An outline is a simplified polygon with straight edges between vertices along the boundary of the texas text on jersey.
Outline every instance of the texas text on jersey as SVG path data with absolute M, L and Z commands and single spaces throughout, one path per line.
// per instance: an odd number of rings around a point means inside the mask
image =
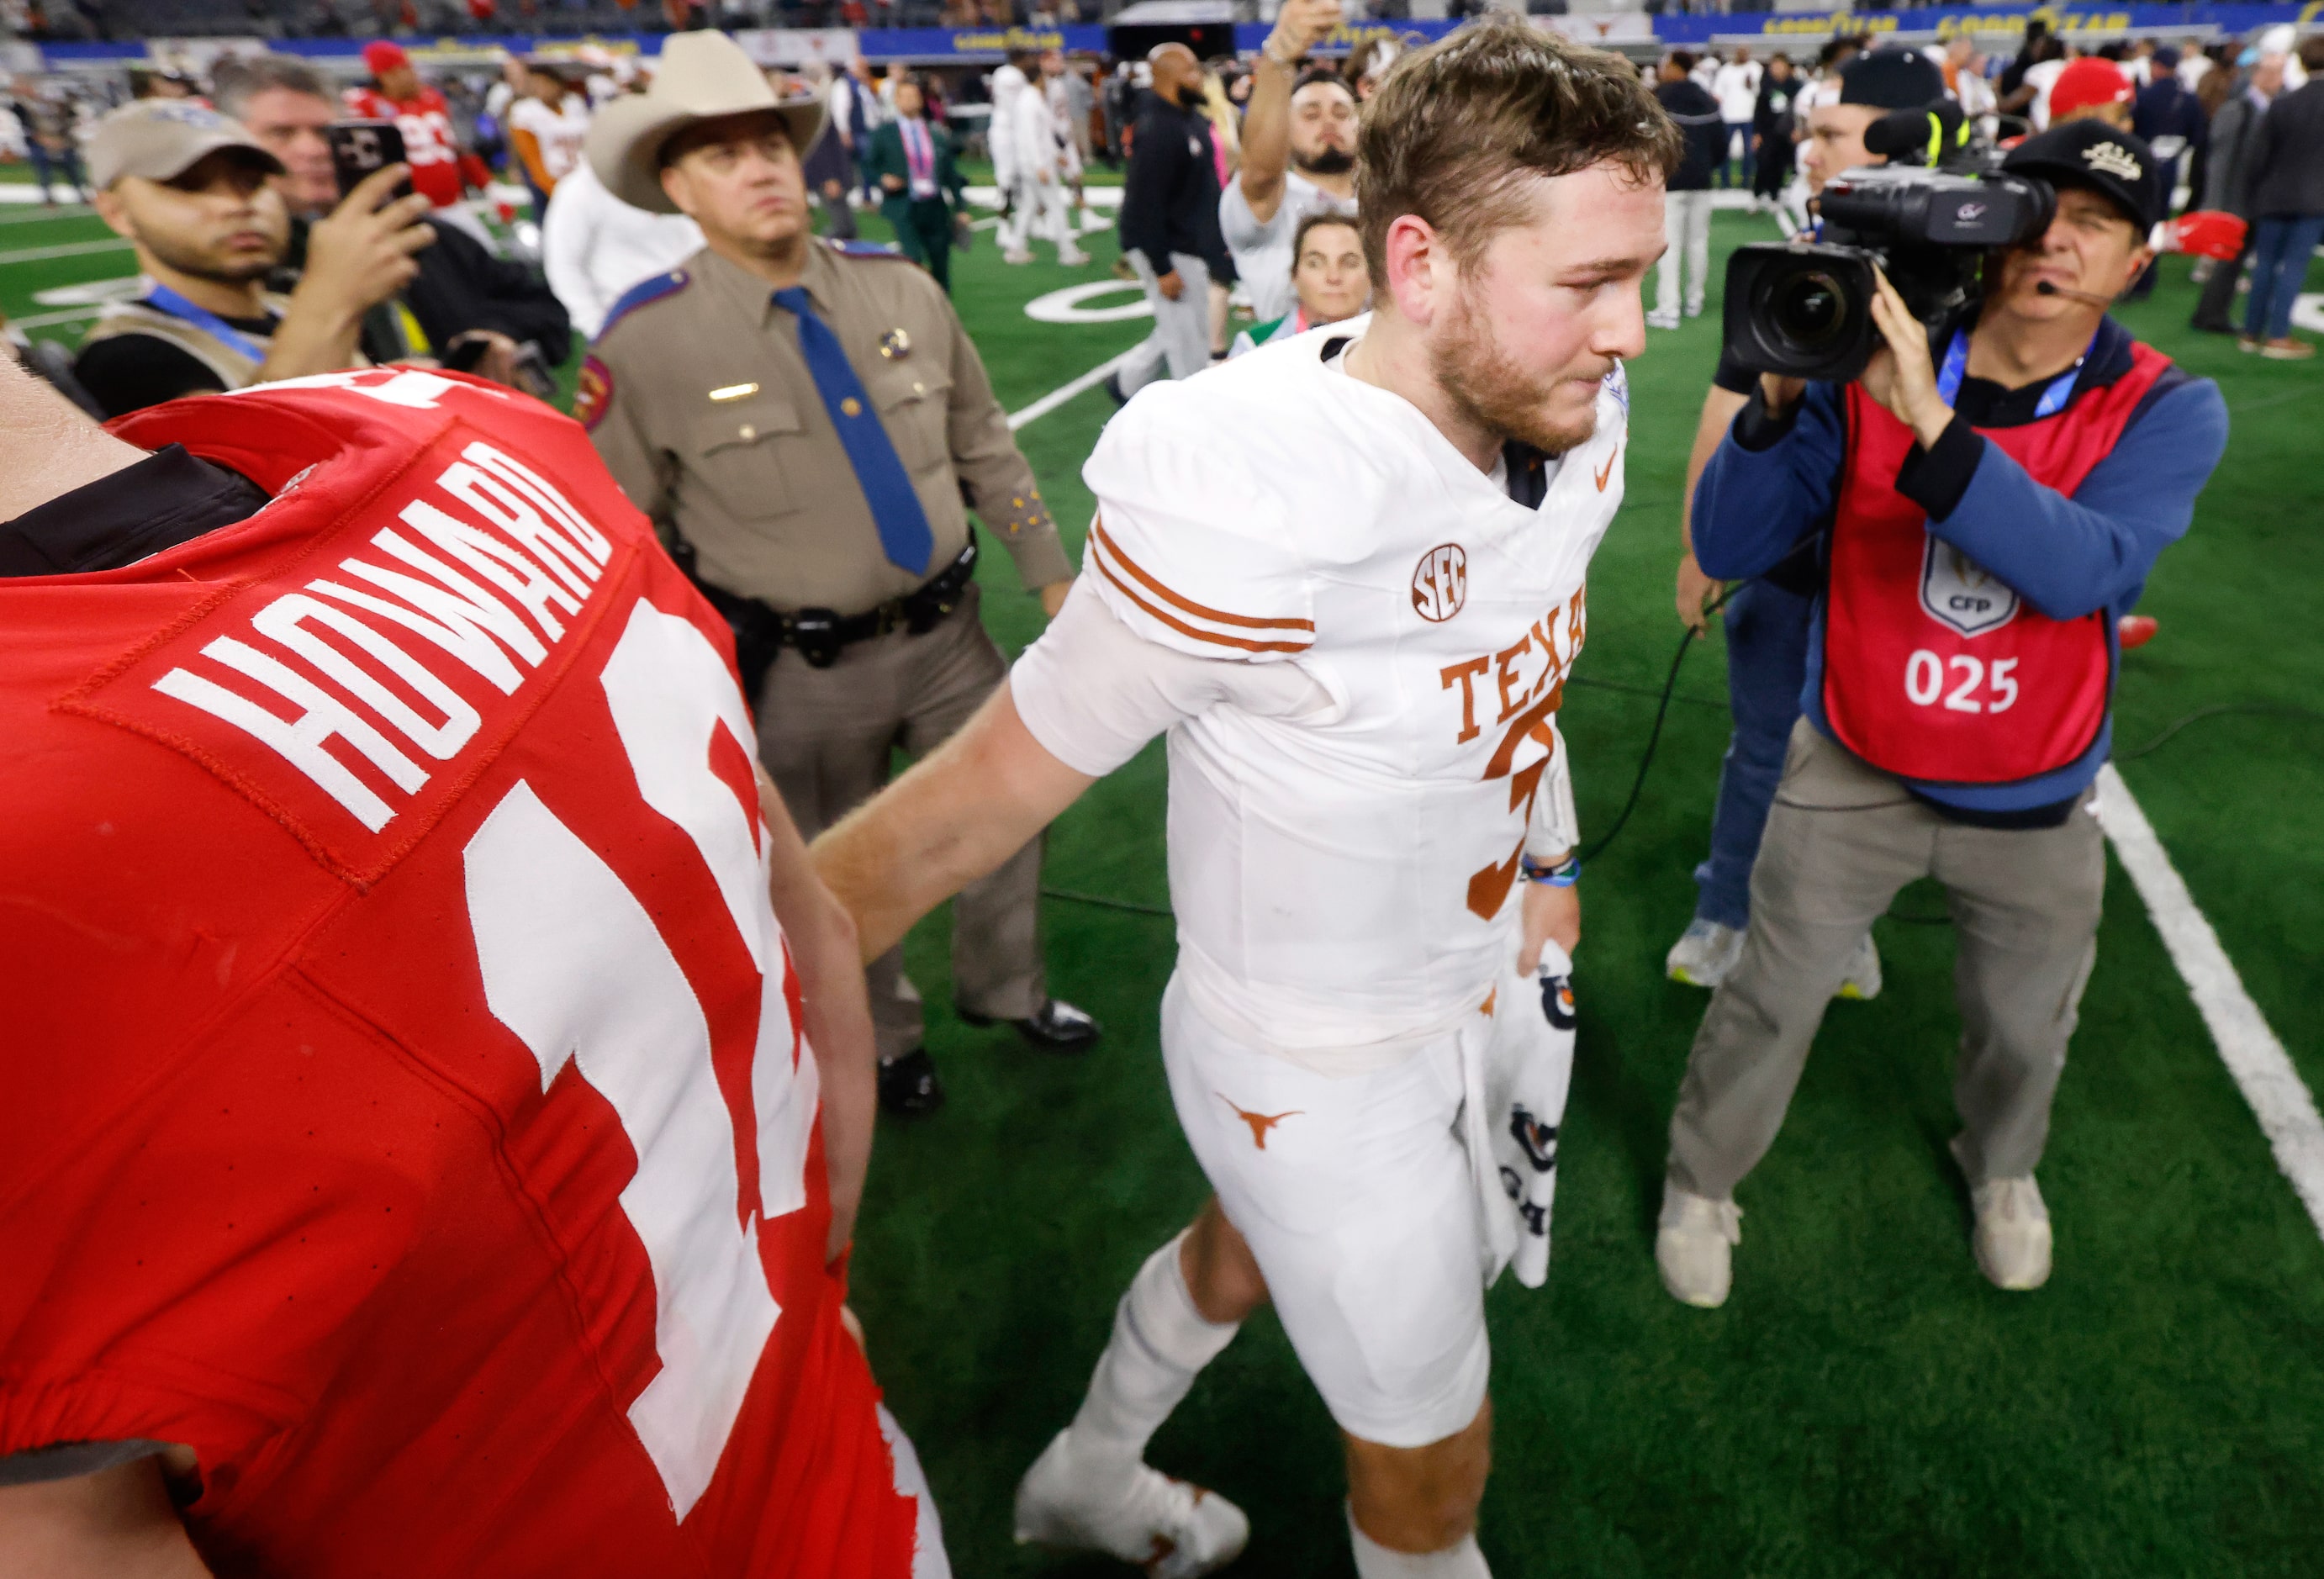
M 692 592 L 567 420 L 489 384 L 383 369 L 155 408 L 119 430 L 142 448 L 177 442 L 275 495 L 256 515 L 119 571 L 0 582 L 0 793 L 8 801 L 0 946 L 15 972 L 0 1151 L 0 1455 L 81 1440 L 189 1444 L 201 1468 L 184 1520 L 203 1556 L 231 1571 L 898 1575 L 912 1570 L 916 1501 L 898 1489 L 868 1366 L 841 1324 L 844 1276 L 823 1263 L 829 1214 L 813 1057 L 802 1041 L 798 987 L 768 898 L 749 724 L 722 623 Z

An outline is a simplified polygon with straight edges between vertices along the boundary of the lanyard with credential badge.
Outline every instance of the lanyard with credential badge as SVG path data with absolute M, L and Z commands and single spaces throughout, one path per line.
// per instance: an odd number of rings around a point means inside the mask
M 2035 411 L 2035 420 L 2047 419 L 2062 410 L 2071 397 L 2078 377 L 2096 346 L 2096 332 L 2091 342 L 2069 369 L 2052 381 L 2039 399 Z M 1965 374 L 1968 347 L 1965 329 L 1956 328 L 1937 378 L 1937 392 L 1946 406 L 1953 406 Z
M 170 288 L 157 283 L 143 299 L 143 304 L 200 328 L 255 364 L 264 364 L 269 347 L 244 331 L 238 329 L 219 316 L 191 302 Z

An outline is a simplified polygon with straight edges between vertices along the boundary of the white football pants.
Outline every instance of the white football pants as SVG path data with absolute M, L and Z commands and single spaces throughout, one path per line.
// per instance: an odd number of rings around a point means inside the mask
M 1709 264 L 1709 236 L 1712 193 L 1706 189 L 1665 192 L 1666 251 L 1657 268 L 1655 319 L 1674 323 L 1680 316 L 1682 261 L 1683 264 L 1684 311 L 1690 317 L 1703 311 Z

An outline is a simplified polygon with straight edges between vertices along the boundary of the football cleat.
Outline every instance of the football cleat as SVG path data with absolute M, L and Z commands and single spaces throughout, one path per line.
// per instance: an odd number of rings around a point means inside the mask
M 1015 1500 L 1014 1533 L 1018 1543 L 1099 1551 L 1140 1567 L 1152 1579 L 1192 1579 L 1223 1567 L 1240 1556 L 1249 1537 L 1249 1519 L 1235 1504 L 1201 1487 L 1167 1476 L 1134 1460 L 1124 1473 L 1120 1461 L 1075 1453 L 1070 1428 L 1058 1434 L 1021 1480 Z
M 2032 1291 L 2043 1286 L 2052 1272 L 2052 1232 L 2045 1204 L 2034 1178 L 2031 1175 L 1970 1185 L 1976 1221 L 1972 1242 L 1978 1269 L 1991 1283 L 2004 1291 Z M 1954 1138 L 1950 1147 L 1966 1177 L 1965 1136 Z
M 1744 931 L 1697 917 L 1666 954 L 1665 967 L 1669 980 L 1715 991 L 1733 967 L 1741 952 Z
M 1655 1246 L 1656 1263 L 1667 1292 L 1681 1303 L 1707 1310 L 1724 1305 L 1731 1288 L 1731 1251 L 1739 1242 L 1740 1209 L 1731 1201 L 1716 1201 L 1688 1192 L 1666 1181 Z

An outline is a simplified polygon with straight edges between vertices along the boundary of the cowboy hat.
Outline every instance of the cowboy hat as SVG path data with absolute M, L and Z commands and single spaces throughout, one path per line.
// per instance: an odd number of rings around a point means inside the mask
M 586 137 L 585 153 L 594 171 L 610 193 L 634 207 L 659 214 L 678 212 L 661 187 L 660 152 L 673 135 L 704 120 L 765 111 L 779 111 L 792 145 L 804 156 L 821 131 L 825 108 L 818 98 L 779 99 L 761 69 L 739 43 L 722 32 L 701 31 L 673 35 L 664 45 L 648 92 L 613 99 L 597 113 Z

